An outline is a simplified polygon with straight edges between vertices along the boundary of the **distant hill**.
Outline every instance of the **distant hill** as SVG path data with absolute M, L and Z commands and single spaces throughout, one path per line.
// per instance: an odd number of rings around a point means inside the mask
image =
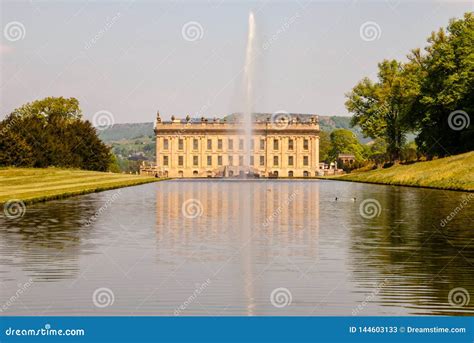
M 154 135 L 153 126 L 153 122 L 147 122 L 145 123 L 133 123 L 115 124 L 110 128 L 99 132 L 99 137 L 106 143 L 110 143 L 125 140 L 125 141 L 138 139 L 146 137 L 151 139 Z M 364 139 L 358 127 L 350 128 L 350 117 L 338 116 L 319 116 L 320 127 L 322 131 L 330 132 L 335 129 L 342 128 L 348 129 L 354 132 L 362 142 L 366 142 L 371 139 Z M 269 114 L 260 114 L 260 113 L 255 116 L 260 120 L 264 119 Z M 233 114 L 226 117 L 227 120 L 232 121 L 238 114 Z M 296 114 L 301 118 L 310 117 L 306 114 Z
M 105 130 L 99 132 L 99 137 L 106 143 L 108 143 L 123 140 L 131 140 L 154 135 L 153 127 L 154 123 L 150 122 L 144 123 L 133 123 L 115 124 L 111 127 Z

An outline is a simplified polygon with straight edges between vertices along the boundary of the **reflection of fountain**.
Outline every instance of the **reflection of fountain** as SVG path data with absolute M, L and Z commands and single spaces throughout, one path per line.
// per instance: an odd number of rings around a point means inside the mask
M 293 290 L 300 287 L 301 280 L 293 277 L 292 271 L 283 275 L 280 267 L 287 264 L 289 258 L 305 271 L 319 259 L 319 183 L 257 181 L 253 182 L 199 182 L 182 180 L 156 183 L 156 230 L 159 261 L 177 261 L 187 257 L 186 269 L 178 269 L 174 277 L 191 292 L 194 288 L 195 272 L 204 265 L 217 266 L 203 275 L 199 274 L 198 280 L 212 279 L 212 285 L 199 296 L 199 302 L 192 305 L 193 311 L 185 314 L 253 315 L 273 314 L 274 307 L 269 302 L 270 291 L 283 283 Z M 192 218 L 183 217 L 183 204 L 189 199 L 195 199 L 202 215 Z M 160 296 L 182 302 L 182 294 L 160 289 Z M 300 261 L 308 261 L 307 265 Z
M 257 50 L 256 49 L 256 31 L 255 20 L 253 12 L 249 12 L 248 33 L 245 61 L 243 85 L 244 89 L 244 102 L 245 106 L 243 115 L 243 119 L 245 136 L 245 150 L 246 154 L 245 159 L 245 164 L 250 165 L 251 144 L 252 134 L 252 115 L 254 108 L 254 91 L 255 59 Z

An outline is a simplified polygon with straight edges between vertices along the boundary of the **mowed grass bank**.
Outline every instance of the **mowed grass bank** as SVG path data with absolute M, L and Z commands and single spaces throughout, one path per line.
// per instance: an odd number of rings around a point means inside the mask
M 373 170 L 365 172 L 354 172 L 350 174 L 339 176 L 329 178 L 332 179 L 383 184 L 413 186 L 455 190 L 474 191 L 474 151 L 471 152 L 430 161 L 416 163 L 408 165 L 399 165 L 384 169 Z
M 159 179 L 152 177 L 124 174 L 118 174 L 70 169 L 48 168 L 0 168 L 0 204 L 14 199 L 18 199 L 28 203 L 57 199 L 75 195 L 85 194 L 123 187 L 131 186 L 158 181 Z

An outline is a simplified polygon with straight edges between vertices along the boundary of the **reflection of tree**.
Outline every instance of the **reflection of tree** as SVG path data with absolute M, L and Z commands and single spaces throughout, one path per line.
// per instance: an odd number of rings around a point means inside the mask
M 450 221 L 443 228 L 440 223 L 442 219 L 449 215 L 463 200 L 463 193 L 416 189 L 387 187 L 385 192 L 377 194 L 369 193 L 364 194 L 364 198 L 376 198 L 382 206 L 382 212 L 378 218 L 364 220 L 356 210 L 352 215 L 351 222 L 352 229 L 351 249 L 354 277 L 361 287 L 366 287 L 368 281 L 379 283 L 387 280 L 380 292 L 381 300 L 385 305 L 393 304 L 395 297 L 397 305 L 400 301 L 410 308 L 417 309 L 416 313 L 445 314 L 459 314 L 474 313 L 474 300 L 471 304 L 458 309 L 449 305 L 448 298 L 449 291 L 456 287 L 464 287 L 474 299 L 474 233 L 470 216 L 472 212 L 472 204 L 468 204 Z
M 0 215 L 0 251 L 3 260 L 2 264 L 23 269 L 36 281 L 41 280 L 45 281 L 72 278 L 79 272 L 78 259 L 81 240 L 93 229 L 93 225 L 86 227 L 87 220 L 93 216 L 96 210 L 96 203 L 86 200 L 86 197 L 58 201 L 54 201 L 41 204 L 29 205 L 25 214 L 22 218 L 12 220 Z

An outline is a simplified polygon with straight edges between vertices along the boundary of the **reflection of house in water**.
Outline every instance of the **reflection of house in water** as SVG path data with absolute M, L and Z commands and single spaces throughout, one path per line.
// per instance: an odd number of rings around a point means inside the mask
M 167 122 L 162 121 L 158 112 L 155 126 L 156 140 L 156 175 L 167 177 L 228 177 L 249 175 L 255 177 L 306 177 L 317 176 L 319 161 L 319 127 L 317 115 L 290 115 L 274 121 L 269 114 L 263 119 L 254 119 L 252 126 L 252 136 L 247 144 L 242 121 L 238 118 L 233 120 L 217 119 L 211 120 L 204 118 L 197 121 L 189 118 L 181 120 L 173 117 L 171 121 Z
M 316 261 L 318 257 L 319 223 L 319 186 L 318 182 L 252 181 L 209 181 L 200 182 L 179 180 L 157 183 L 156 202 L 157 209 L 156 224 L 157 241 L 168 250 L 163 251 L 163 257 L 172 260 L 187 259 L 187 264 L 208 265 L 212 271 L 222 269 L 221 273 L 200 276 L 205 279 L 209 277 L 217 288 L 219 277 L 224 278 L 242 290 L 242 296 L 246 305 L 245 311 L 249 315 L 258 314 L 259 309 L 256 304 L 256 299 L 269 296 L 262 290 L 265 285 L 271 284 L 272 280 L 281 276 L 279 262 L 288 270 L 288 261 L 292 259 L 309 258 Z M 266 268 L 273 265 L 276 269 Z M 181 278 L 187 277 L 184 273 Z

